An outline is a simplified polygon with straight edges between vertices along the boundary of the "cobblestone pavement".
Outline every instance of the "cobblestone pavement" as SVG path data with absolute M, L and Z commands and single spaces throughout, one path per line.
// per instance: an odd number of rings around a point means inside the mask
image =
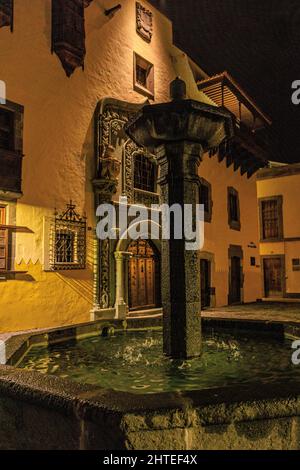
M 224 318 L 229 319 L 229 318 L 249 320 L 258 320 L 286 322 L 295 322 L 300 323 L 300 302 L 259 302 L 255 303 L 233 306 L 214 308 L 203 311 L 201 316 L 211 318 Z

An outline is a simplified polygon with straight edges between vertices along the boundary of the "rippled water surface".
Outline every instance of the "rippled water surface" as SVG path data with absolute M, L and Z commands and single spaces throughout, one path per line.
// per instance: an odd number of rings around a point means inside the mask
M 123 332 L 107 338 L 97 337 L 46 347 L 35 347 L 30 350 L 19 366 L 20 367 L 85 383 L 98 385 L 102 387 L 137 393 L 150 393 L 166 391 L 204 389 L 258 381 L 264 383 L 282 380 L 300 382 L 300 366 L 294 366 L 291 361 L 291 342 L 244 335 L 237 337 L 224 333 L 206 334 L 203 339 L 203 353 L 201 358 L 185 361 L 170 360 L 162 354 L 162 331 L 141 331 L 139 332 Z

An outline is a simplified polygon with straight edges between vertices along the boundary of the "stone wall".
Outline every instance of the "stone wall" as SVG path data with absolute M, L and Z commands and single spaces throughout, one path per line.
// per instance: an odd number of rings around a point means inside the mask
M 300 449 L 300 387 L 283 384 L 273 384 L 269 385 L 255 384 L 251 386 L 180 393 L 137 395 L 101 389 L 91 386 L 80 385 L 64 380 L 27 371 L 23 371 L 7 366 L 0 366 L 0 449 L 83 449 L 114 450 L 118 449 L 141 450 L 194 450 L 247 449 L 251 450 L 268 449 L 284 450 L 291 449 Z

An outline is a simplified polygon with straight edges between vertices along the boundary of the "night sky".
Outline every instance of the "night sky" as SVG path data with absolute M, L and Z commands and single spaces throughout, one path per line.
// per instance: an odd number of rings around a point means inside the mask
M 273 143 L 273 154 L 272 159 L 284 162 L 300 162 L 300 106 L 293 105 L 291 99 L 292 92 L 291 85 L 294 80 L 300 80 L 300 0 L 152 0 L 150 1 L 174 21 L 174 42 L 198 63 L 210 75 L 227 70 L 273 121 L 271 132 L 271 139 Z

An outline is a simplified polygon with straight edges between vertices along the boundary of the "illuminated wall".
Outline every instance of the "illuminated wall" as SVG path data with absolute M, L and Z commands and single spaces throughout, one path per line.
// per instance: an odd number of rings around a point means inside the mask
M 134 51 L 155 65 L 155 102 L 168 101 L 170 81 L 180 74 L 187 83 L 189 97 L 209 102 L 208 98 L 198 91 L 187 56 L 172 45 L 172 28 L 169 20 L 148 4 L 141 2 L 154 12 L 154 29 L 150 45 L 136 34 L 135 0 L 120 1 L 122 8 L 112 19 L 104 16 L 104 9 L 115 5 L 111 0 L 94 0 L 85 11 L 86 47 L 85 70 L 77 69 L 71 77 L 67 78 L 57 56 L 51 53 L 51 0 L 14 0 L 14 32 L 7 28 L 0 28 L 0 79 L 6 82 L 8 99 L 25 106 L 24 130 L 23 196 L 18 202 L 14 219 L 16 225 L 28 229 L 14 234 L 14 251 L 15 269 L 22 272 L 13 279 L 0 283 L 0 332 L 70 324 L 89 320 L 92 306 L 92 281 L 94 210 L 92 180 L 95 166 L 93 117 L 97 103 L 106 96 L 142 104 L 147 98 L 133 90 L 133 55 Z M 223 164 L 219 165 L 216 158 L 212 160 L 205 158 L 200 171 L 213 184 L 214 204 L 213 222 L 207 229 L 207 242 L 204 250 L 215 252 L 216 268 L 213 281 L 217 290 L 217 305 L 227 304 L 228 284 L 228 243 L 241 244 L 245 250 L 245 302 L 261 297 L 258 270 L 248 268 L 248 243 L 258 241 L 256 233 L 257 224 L 252 207 L 256 205 L 255 182 L 239 176 Z M 45 218 L 52 216 L 55 207 L 62 212 L 70 199 L 77 205 L 77 212 L 87 214 L 87 270 L 76 271 L 44 272 L 46 243 L 44 231 Z M 236 186 L 240 193 L 242 208 L 242 232 L 234 233 L 227 228 L 226 185 Z
M 260 254 L 263 256 L 271 256 L 281 255 L 285 257 L 284 267 L 285 287 L 285 294 L 288 296 L 296 296 L 300 297 L 300 270 L 293 270 L 292 259 L 300 259 L 300 236 L 299 201 L 300 173 L 299 164 L 289 165 L 286 169 L 287 176 L 276 177 L 276 171 L 273 171 L 273 178 L 259 179 L 257 182 L 258 198 L 263 198 L 277 196 L 283 196 L 283 240 L 279 242 L 265 243 L 261 243 L 260 248 Z
M 241 246 L 243 253 L 244 293 L 244 302 L 252 302 L 261 298 L 261 279 L 259 254 L 258 231 L 257 205 L 255 176 L 248 180 L 246 175 L 241 176 L 239 171 L 234 171 L 232 166 L 227 169 L 225 160 L 220 164 L 216 156 L 211 159 L 206 155 L 201 164 L 199 170 L 200 175 L 211 183 L 213 204 L 212 213 L 212 223 L 205 223 L 205 242 L 204 251 L 214 254 L 215 268 L 212 272 L 212 286 L 216 288 L 216 305 L 220 306 L 228 304 L 229 266 L 228 249 L 229 245 L 236 245 Z M 240 205 L 241 231 L 231 230 L 228 224 L 227 193 L 227 187 L 233 187 L 238 191 Z M 251 266 L 250 258 L 255 256 L 256 266 Z

